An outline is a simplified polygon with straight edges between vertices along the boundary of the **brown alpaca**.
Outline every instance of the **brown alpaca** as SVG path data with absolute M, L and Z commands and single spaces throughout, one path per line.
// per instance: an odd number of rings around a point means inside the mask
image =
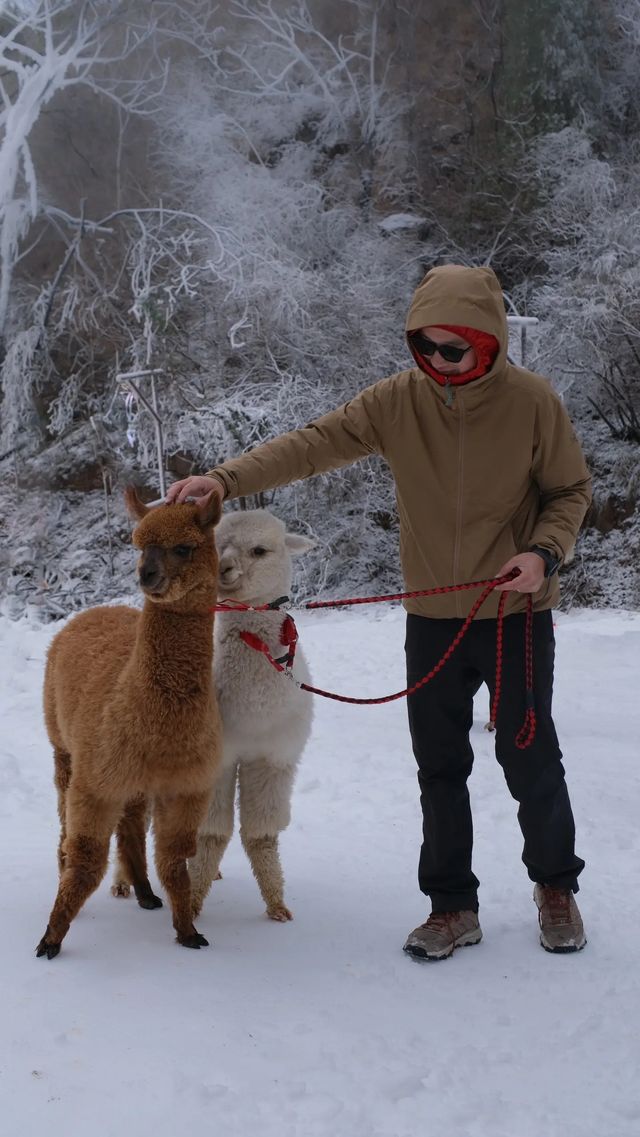
M 146 599 L 142 612 L 123 606 L 94 608 L 73 618 L 55 637 L 48 652 L 44 691 L 45 721 L 54 752 L 61 831 L 59 850 L 60 883 L 47 928 L 36 950 L 38 956 L 56 957 L 71 922 L 106 871 L 111 833 L 118 827 L 119 846 L 140 905 L 148 909 L 161 906 L 148 881 L 144 838 L 146 802 L 152 803 L 157 873 L 170 899 L 178 943 L 195 949 L 208 943 L 194 928 L 187 859 L 195 855 L 197 831 L 207 812 L 221 751 L 221 729 L 212 681 L 213 615 L 208 609 L 215 603 L 218 562 L 212 531 L 221 513 L 216 494 L 195 503 L 146 508 L 132 489 L 125 494 L 129 513 L 140 522 L 133 534 L 133 544 L 141 550 L 137 573 Z

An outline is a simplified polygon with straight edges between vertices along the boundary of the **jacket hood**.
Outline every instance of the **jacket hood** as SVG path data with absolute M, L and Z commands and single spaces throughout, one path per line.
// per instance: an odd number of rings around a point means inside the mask
M 507 359 L 508 341 L 508 329 L 501 285 L 492 269 L 484 267 L 477 268 L 455 265 L 445 265 L 431 269 L 416 290 L 409 311 L 406 323 L 406 332 L 410 333 L 422 327 L 447 325 L 466 326 L 494 335 L 499 344 L 499 351 L 487 376 L 494 375 L 503 369 Z

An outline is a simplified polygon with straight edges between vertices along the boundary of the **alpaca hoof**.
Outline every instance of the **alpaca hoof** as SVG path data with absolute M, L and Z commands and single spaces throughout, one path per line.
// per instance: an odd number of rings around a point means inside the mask
M 204 946 L 209 946 L 209 942 L 205 937 L 195 931 L 194 933 L 186 936 L 177 935 L 177 939 L 179 944 L 188 948 L 199 949 Z
M 152 893 L 150 895 L 138 898 L 138 905 L 145 910 L 153 910 L 164 907 L 161 899 Z
M 46 956 L 49 961 L 59 954 L 61 945 L 47 941 L 46 936 L 41 940 L 36 949 L 36 956 L 41 957 Z
M 272 920 L 284 923 L 293 920 L 293 913 L 284 905 L 277 905 L 267 909 L 267 915 Z
M 114 883 L 111 887 L 111 893 L 114 897 L 129 898 L 131 891 L 131 887 L 128 882 L 120 881 Z

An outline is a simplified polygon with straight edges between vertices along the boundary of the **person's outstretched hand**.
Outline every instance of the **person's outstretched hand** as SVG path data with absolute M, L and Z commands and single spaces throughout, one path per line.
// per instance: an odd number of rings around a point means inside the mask
M 171 484 L 164 497 L 167 503 L 181 503 L 190 498 L 199 498 L 205 496 L 213 490 L 217 493 L 222 502 L 224 495 L 224 487 L 219 479 L 206 476 L 191 476 Z
M 545 564 L 544 559 L 534 552 L 524 552 L 509 559 L 496 574 L 496 578 L 504 576 L 516 568 L 520 571 L 514 579 L 499 586 L 497 591 L 514 591 L 524 593 L 536 593 L 542 586 L 544 580 Z

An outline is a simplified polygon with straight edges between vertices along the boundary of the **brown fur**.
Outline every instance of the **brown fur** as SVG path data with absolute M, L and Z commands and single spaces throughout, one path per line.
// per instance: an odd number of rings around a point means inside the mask
M 147 877 L 144 830 L 147 802 L 152 802 L 157 871 L 170 900 L 178 942 L 194 948 L 207 943 L 193 928 L 187 859 L 195 854 L 197 829 L 206 814 L 221 752 L 220 722 L 212 682 L 213 614 L 207 611 L 216 599 L 217 559 L 212 531 L 221 511 L 216 496 L 192 504 L 170 505 L 147 511 L 132 490 L 126 493 L 130 512 L 140 521 L 132 540 L 142 553 L 137 567 L 146 599 L 142 613 L 127 607 L 97 607 L 75 617 L 54 637 L 48 654 L 44 691 L 45 720 L 55 759 L 55 781 L 61 825 L 59 853 L 60 879 L 57 897 L 37 955 L 55 956 L 73 918 L 105 874 L 111 834 L 118 825 L 118 839 L 137 898 L 143 907 L 159 907 Z

